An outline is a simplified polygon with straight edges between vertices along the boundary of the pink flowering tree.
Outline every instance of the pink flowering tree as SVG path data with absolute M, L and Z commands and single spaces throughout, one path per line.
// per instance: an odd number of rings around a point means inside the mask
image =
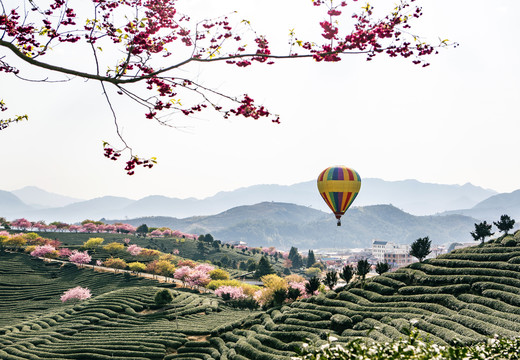
M 215 290 L 215 295 L 222 297 L 225 300 L 233 300 L 244 299 L 248 298 L 248 295 L 244 293 L 244 291 L 242 287 L 229 286 L 221 286 Z
M 21 219 L 17 219 L 11 222 L 11 226 L 24 231 L 27 229 L 32 227 L 32 223 L 26 219 L 24 218 L 19 218 Z M 1 64 L 0 66 L 1 68 Z
M 61 257 L 68 258 L 72 253 L 72 251 L 68 248 L 62 248 L 58 249 L 58 256 Z
M 129 238 L 125 238 L 124 241 L 125 244 L 128 245 L 129 245 L 129 244 L 131 240 Z
M 73 232 L 77 233 L 82 227 L 83 226 L 77 225 L 70 225 L 69 228 L 69 232 Z
M 36 247 L 30 254 L 31 256 L 38 257 L 46 257 L 51 255 L 52 254 L 56 254 L 56 249 L 54 246 L 48 245 L 43 245 L 41 246 L 36 246 Z
M 90 255 L 89 255 L 87 251 L 82 252 L 74 249 L 69 257 L 69 261 L 76 264 L 81 266 L 81 265 L 90 263 L 92 259 Z
M 192 271 L 194 269 L 188 266 L 182 266 L 178 268 L 177 268 L 174 273 L 174 278 L 183 282 L 184 283 L 186 283 L 186 279 Z
M 179 249 L 174 249 L 172 252 L 172 254 L 177 255 L 179 255 L 180 252 Z
M 185 282 L 188 286 L 193 287 L 205 287 L 211 280 L 210 276 L 209 275 L 206 271 L 194 268 L 185 278 Z
M 78 301 L 85 300 L 91 297 L 91 293 L 89 289 L 78 286 L 74 288 L 72 288 L 64 292 L 60 299 L 62 302 L 71 301 Z
M 83 225 L 81 229 L 83 231 L 81 232 L 94 233 L 98 231 L 98 227 L 96 224 L 92 223 L 87 223 Z
M 156 237 L 163 236 L 163 232 L 159 229 L 157 229 L 153 230 L 150 234 L 152 236 Z
M 127 252 L 134 256 L 136 256 L 140 254 L 142 250 L 142 248 L 135 244 L 134 244 L 127 246 Z

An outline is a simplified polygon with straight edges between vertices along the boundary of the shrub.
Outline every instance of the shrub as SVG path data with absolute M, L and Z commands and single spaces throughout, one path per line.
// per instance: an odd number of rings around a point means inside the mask
M 144 272 L 146 269 L 146 265 L 140 262 L 133 262 L 128 264 L 128 268 L 132 271 L 139 272 Z
M 214 269 L 209 272 L 209 277 L 210 275 L 211 280 L 228 280 L 229 278 L 229 274 L 227 271 L 220 269 Z
M 124 269 L 128 266 L 127 265 L 126 261 L 120 258 L 111 258 L 107 259 L 103 262 L 104 266 L 116 269 Z
M 330 319 L 330 326 L 331 330 L 333 330 L 339 333 L 341 333 L 346 329 L 351 328 L 353 324 L 353 322 L 351 318 L 347 316 L 339 314 L 334 314 Z
M 104 241 L 104 239 L 102 238 L 90 238 L 83 244 L 83 248 L 88 249 L 95 249 L 101 245 Z
M 169 303 L 173 300 L 173 297 L 171 293 L 168 289 L 164 289 L 159 291 L 155 294 L 154 301 L 157 306 L 161 307 Z
M 119 252 L 123 252 L 125 251 L 125 247 L 124 244 L 115 242 L 113 242 L 103 246 L 103 249 L 111 254 L 114 254 Z

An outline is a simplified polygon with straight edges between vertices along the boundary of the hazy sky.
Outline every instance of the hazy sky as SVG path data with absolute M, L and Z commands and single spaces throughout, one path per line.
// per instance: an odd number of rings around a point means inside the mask
M 520 50 L 518 46 L 520 2 L 516 0 L 423 0 L 424 17 L 417 24 L 417 32 L 434 42 L 440 37 L 459 42 L 459 48 L 441 50 L 428 68 L 415 67 L 409 60 L 380 57 L 367 63 L 364 56 L 348 56 L 336 64 L 318 64 L 310 60 L 281 61 L 271 66 L 255 66 L 242 69 L 227 65 L 207 65 L 189 68 L 207 84 L 235 95 L 246 93 L 281 116 L 282 125 L 240 118 L 222 119 L 210 112 L 189 121 L 180 117 L 176 129 L 163 127 L 145 119 L 142 111 L 116 101 L 123 134 L 139 156 L 157 156 L 159 163 L 153 170 L 141 169 L 133 176 L 125 175 L 123 161 L 112 162 L 102 157 L 102 140 L 117 143 L 114 125 L 98 84 L 77 79 L 68 83 L 54 84 L 26 83 L 0 73 L 0 98 L 7 100 L 11 113 L 28 113 L 31 121 L 13 125 L 0 133 L 0 190 L 13 190 L 32 184 L 48 191 L 85 199 L 107 195 L 123 196 L 135 199 L 154 194 L 176 197 L 207 197 L 219 191 L 263 183 L 290 184 L 313 179 L 327 166 L 341 164 L 354 168 L 364 177 L 375 177 L 387 180 L 416 179 L 425 182 L 452 184 L 470 183 L 502 192 L 510 192 L 520 188 L 520 150 L 517 140 L 520 130 Z M 274 48 L 285 49 L 290 27 L 301 34 L 318 33 L 323 14 L 312 7 L 310 0 L 216 1 L 189 0 L 189 4 L 194 20 L 238 9 L 239 17 L 250 20 L 258 33 L 267 34 Z M 353 9 L 366 4 L 360 1 L 349 6 Z

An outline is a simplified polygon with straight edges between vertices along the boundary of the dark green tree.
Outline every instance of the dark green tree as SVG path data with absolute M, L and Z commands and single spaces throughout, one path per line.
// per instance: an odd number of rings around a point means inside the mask
M 303 260 L 301 256 L 298 252 L 298 249 L 295 247 L 291 247 L 288 257 L 289 261 L 290 259 L 292 263 L 292 268 L 298 269 L 302 267 L 303 265 Z
M 156 306 L 161 307 L 169 303 L 173 300 L 173 297 L 171 293 L 168 289 L 164 289 L 157 292 L 154 299 Z
M 136 234 L 139 236 L 145 236 L 149 231 L 149 229 L 147 225 L 145 224 L 141 224 L 136 230 Z
M 356 271 L 356 275 L 360 277 L 362 282 L 362 286 L 364 286 L 366 276 L 370 271 L 371 266 L 367 259 L 363 259 L 358 261 Z
M 515 220 L 510 218 L 508 215 L 504 214 L 505 215 L 501 215 L 500 220 L 497 222 L 493 222 L 494 225 L 498 228 L 500 232 L 504 232 L 504 235 L 507 235 L 509 230 L 513 229 L 515 222 Z
M 338 275 L 336 271 L 332 270 L 327 272 L 323 281 L 323 283 L 327 286 L 328 286 L 330 290 L 334 290 L 333 289 L 337 283 L 338 279 Z
M 389 271 L 390 270 L 390 266 L 388 263 L 384 262 L 378 262 L 375 267 L 375 271 L 380 275 Z
M 295 301 L 298 297 L 302 295 L 299 289 L 291 287 L 290 286 L 287 290 L 287 298 L 293 301 Z
M 255 278 L 261 278 L 261 277 L 266 275 L 275 273 L 267 257 L 263 256 L 262 256 L 256 268 L 255 274 Z
M 477 241 L 481 240 L 481 246 L 484 242 L 486 237 L 493 235 L 494 233 L 491 232 L 491 229 L 492 225 L 487 223 L 486 221 L 485 221 L 478 224 L 475 223 L 475 231 L 470 233 L 476 242 Z
M 273 297 L 272 304 L 274 306 L 281 306 L 286 299 L 288 294 L 286 289 L 282 288 L 278 288 L 280 289 L 276 289 L 273 293 Z
M 308 295 L 313 295 L 315 291 L 317 291 L 320 285 L 320 281 L 318 277 L 314 276 L 312 277 L 311 277 L 305 285 L 305 288 Z
M 410 255 L 417 258 L 421 263 L 425 257 L 431 253 L 431 241 L 428 236 L 425 237 L 416 239 L 411 245 L 410 252 L 409 250 L 409 255 Z
M 197 247 L 199 258 L 203 258 L 206 252 L 206 250 L 204 242 L 199 240 L 197 246 Z
M 210 243 L 214 242 L 214 239 L 212 235 L 208 233 L 208 235 L 207 233 L 204 237 L 204 241 Z
M 307 259 L 307 263 L 306 267 L 308 268 L 312 266 L 312 265 L 316 263 L 316 259 L 313 250 L 309 250 L 308 253 Z
M 345 265 L 342 269 L 341 273 L 339 275 L 347 284 L 350 282 L 354 275 L 354 270 L 352 266 L 350 265 Z

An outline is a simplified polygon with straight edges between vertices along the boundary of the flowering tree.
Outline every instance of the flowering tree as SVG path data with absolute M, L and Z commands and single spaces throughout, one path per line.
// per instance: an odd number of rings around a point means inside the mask
M 87 264 L 91 262 L 91 257 L 88 253 L 87 251 L 82 252 L 74 249 L 69 257 L 69 261 L 79 265 Z
M 38 257 L 43 257 L 55 255 L 59 255 L 56 251 L 55 247 L 54 247 L 50 245 L 43 245 L 41 246 L 36 246 L 34 250 L 30 253 L 31 256 Z
M 87 288 L 83 288 L 79 286 L 78 286 L 65 291 L 63 294 L 60 298 L 61 301 L 64 302 L 71 300 L 83 300 L 87 299 L 91 297 L 91 293 L 89 289 Z
M 32 227 L 32 223 L 26 219 L 24 218 L 20 218 L 22 219 L 17 219 L 11 222 L 11 226 L 19 229 L 24 231 L 28 228 L 30 228 Z
M 244 293 L 244 291 L 242 287 L 227 286 L 225 285 L 220 287 L 215 290 L 215 295 L 219 296 L 225 299 L 243 299 L 248 298 L 248 295 Z
M 395 57 L 411 58 L 413 63 L 428 66 L 425 56 L 435 53 L 437 46 L 447 46 L 446 39 L 435 46 L 423 42 L 411 29 L 412 22 L 423 14 L 420 6 L 410 6 L 414 0 L 403 0 L 396 6 L 392 5 L 388 15 L 374 16 L 373 7 L 368 4 L 353 14 L 345 12 L 347 5 L 352 5 L 358 0 L 312 0 L 313 4 L 321 14 L 319 41 L 298 38 L 291 32 L 287 50 L 279 55 L 272 52 L 269 40 L 252 29 L 249 21 L 242 21 L 235 25 L 233 19 L 225 17 L 192 21 L 190 16 L 181 12 L 176 0 L 85 0 L 78 11 L 69 6 L 70 2 L 63 0 L 49 0 L 45 1 L 19 0 L 11 5 L 9 1 L 0 0 L 0 49 L 5 53 L 14 54 L 14 58 L 0 57 L 0 72 L 24 78 L 23 70 L 31 73 L 32 68 L 61 75 L 66 79 L 74 77 L 99 82 L 104 97 L 113 114 L 117 133 L 122 141 L 122 149 L 116 149 L 104 142 L 104 156 L 116 161 L 124 150 L 129 150 L 129 158 L 124 169 L 131 176 L 137 166 L 152 167 L 156 159 L 143 160 L 135 155 L 120 134 L 117 125 L 117 115 L 112 106 L 111 98 L 116 94 L 123 96 L 143 107 L 143 117 L 154 120 L 163 125 L 170 125 L 161 114 L 170 113 L 188 116 L 212 109 L 224 117 L 241 116 L 254 119 L 267 118 L 278 124 L 279 118 L 248 95 L 234 96 L 217 91 L 201 83 L 196 75 L 183 71 L 189 64 L 224 62 L 232 66 L 247 67 L 253 64 L 270 64 L 279 59 L 313 58 L 317 62 L 338 62 L 346 54 L 364 54 L 368 60 L 379 54 Z M 79 70 L 74 66 L 78 62 L 74 55 L 84 57 L 87 50 L 90 54 L 91 72 Z M 60 48 L 68 58 L 57 66 L 52 59 L 53 48 Z M 26 114 L 0 121 L 0 129 L 27 118 Z M 0 102 L 0 110 L 7 110 L 5 102 Z
M 140 254 L 142 250 L 142 248 L 135 244 L 134 244 L 127 246 L 127 252 L 134 256 L 136 256 Z

